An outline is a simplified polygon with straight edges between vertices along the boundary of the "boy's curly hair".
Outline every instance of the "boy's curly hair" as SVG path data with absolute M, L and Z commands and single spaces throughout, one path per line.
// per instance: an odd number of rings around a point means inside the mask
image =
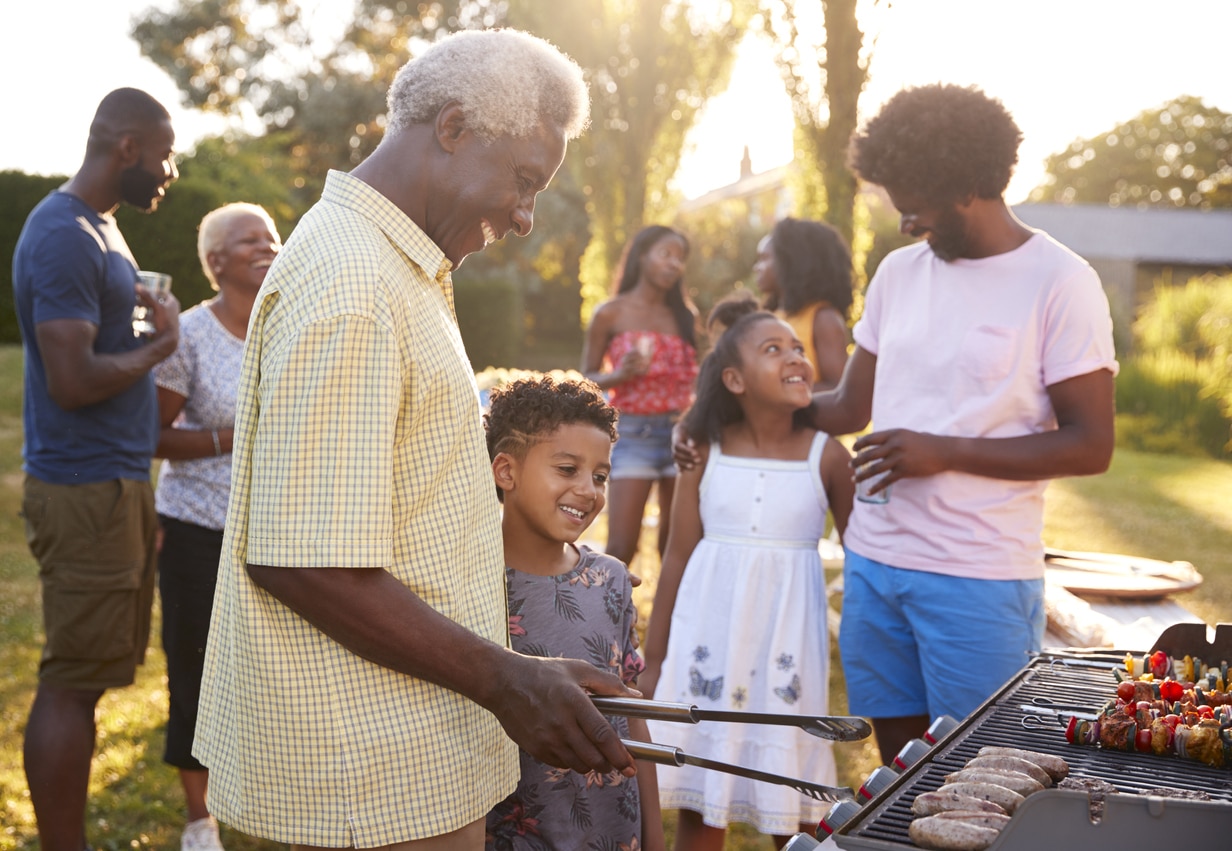
M 599 387 L 592 381 L 583 377 L 558 379 L 545 374 L 517 380 L 491 391 L 488 412 L 484 417 L 489 457 L 493 459 L 502 452 L 520 458 L 536 443 L 562 426 L 579 423 L 592 425 L 607 434 L 613 443 L 617 438 L 618 411 L 605 400 Z
M 950 84 L 935 84 L 905 89 L 895 94 L 852 140 L 849 155 L 851 167 L 862 179 L 893 191 L 914 195 L 932 204 L 946 204 L 972 197 L 995 200 L 1005 193 L 1023 135 L 1004 105 L 975 86 L 966 87 Z

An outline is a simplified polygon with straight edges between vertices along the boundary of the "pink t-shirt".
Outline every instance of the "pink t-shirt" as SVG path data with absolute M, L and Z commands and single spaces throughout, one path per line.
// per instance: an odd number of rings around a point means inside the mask
M 1117 371 L 1108 303 L 1096 273 L 1084 260 L 1039 231 L 1016 250 L 988 258 L 942 262 L 924 242 L 892 253 L 883 261 L 869 287 L 863 316 L 852 331 L 855 343 L 877 357 L 872 415 L 874 430 L 898 428 L 949 436 L 997 438 L 1039 433 L 1058 427 L 1046 387 L 1102 369 Z M 856 503 L 844 542 L 855 553 L 893 566 L 971 578 L 1026 579 L 1043 577 L 1043 497 L 1047 481 L 1019 482 L 945 471 L 939 475 L 896 481 L 886 504 Z

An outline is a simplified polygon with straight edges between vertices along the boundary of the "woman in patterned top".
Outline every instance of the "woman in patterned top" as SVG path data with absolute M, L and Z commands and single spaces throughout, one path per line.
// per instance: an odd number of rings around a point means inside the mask
M 182 851 L 214 851 L 221 848 L 216 821 L 207 812 L 205 798 L 209 772 L 191 754 L 204 656 L 228 502 L 231 467 L 232 428 L 243 347 L 250 314 L 265 273 L 282 245 L 273 220 L 261 206 L 238 203 L 221 207 L 204 216 L 199 229 L 198 252 L 205 275 L 219 295 L 181 314 L 181 338 L 177 351 L 155 369 L 161 428 L 156 457 L 163 458 L 155 500 L 163 533 L 158 567 L 163 616 L 162 638 L 167 661 L 170 708 L 164 761 L 179 769 L 187 804 L 188 822 L 181 840 Z
M 603 507 L 617 416 L 592 382 L 539 376 L 517 381 L 493 391 L 485 425 L 494 478 L 503 507 L 502 528 L 506 567 L 511 647 L 527 655 L 583 659 L 633 685 L 643 666 L 637 653 L 632 585 L 625 564 L 575 543 Z M 547 765 L 521 750 L 521 775 L 516 791 L 488 813 L 487 851 L 580 851 L 584 849 L 664 849 L 654 765 L 639 762 L 635 778 L 616 772 L 583 774 Z M 608 719 L 623 737 L 649 741 L 645 720 L 617 717 Z
M 610 401 L 620 411 L 620 440 L 613 451 L 606 551 L 628 565 L 636 554 L 644 510 L 652 486 L 657 480 L 660 511 L 658 545 L 661 554 L 666 546 L 669 514 L 677 471 L 671 456 L 671 427 L 691 403 L 697 371 L 696 338 L 697 313 L 682 285 L 689 244 L 683 233 L 658 224 L 642 229 L 627 246 L 617 277 L 617 295 L 597 308 L 586 336 L 581 372 L 609 393 Z

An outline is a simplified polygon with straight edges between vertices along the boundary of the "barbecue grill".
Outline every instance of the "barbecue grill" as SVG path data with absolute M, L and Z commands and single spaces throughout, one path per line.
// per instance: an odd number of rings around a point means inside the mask
M 984 746 L 1018 747 L 1058 756 L 1068 761 L 1071 777 L 1104 780 L 1123 794 L 1108 794 L 1101 819 L 1093 822 L 1087 792 L 1050 788 L 1029 796 L 988 851 L 1026 851 L 1080 849 L 1167 847 L 1188 838 L 1204 837 L 1218 846 L 1232 832 L 1232 768 L 1215 768 L 1193 760 L 1147 753 L 1128 753 L 1066 743 L 1064 733 L 1070 714 L 1095 712 L 1114 695 L 1115 683 L 1111 670 L 1119 665 L 1125 651 L 1066 651 L 1041 653 L 990 698 L 833 834 L 839 848 L 887 851 L 916 848 L 907 835 L 915 796 L 941 787 L 947 774 L 960 770 Z M 1174 656 L 1191 655 L 1232 660 L 1232 623 L 1219 626 L 1214 644 L 1206 644 L 1205 627 L 1166 630 L 1153 649 L 1164 649 Z M 1144 791 L 1162 788 L 1206 792 L 1211 801 L 1188 800 L 1142 795 Z

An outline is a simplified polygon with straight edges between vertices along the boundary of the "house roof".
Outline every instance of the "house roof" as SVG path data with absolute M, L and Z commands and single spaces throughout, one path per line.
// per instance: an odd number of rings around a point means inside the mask
M 1116 259 L 1140 262 L 1212 266 L 1232 266 L 1232 210 L 1146 209 L 1092 205 L 1020 204 L 1011 209 L 1027 225 L 1044 231 L 1086 259 Z
M 759 173 L 745 176 L 733 183 L 711 190 L 696 198 L 683 201 L 679 206 L 680 213 L 704 208 L 723 201 L 754 196 L 768 190 L 777 190 L 784 186 L 788 172 L 793 167 L 790 163 Z

